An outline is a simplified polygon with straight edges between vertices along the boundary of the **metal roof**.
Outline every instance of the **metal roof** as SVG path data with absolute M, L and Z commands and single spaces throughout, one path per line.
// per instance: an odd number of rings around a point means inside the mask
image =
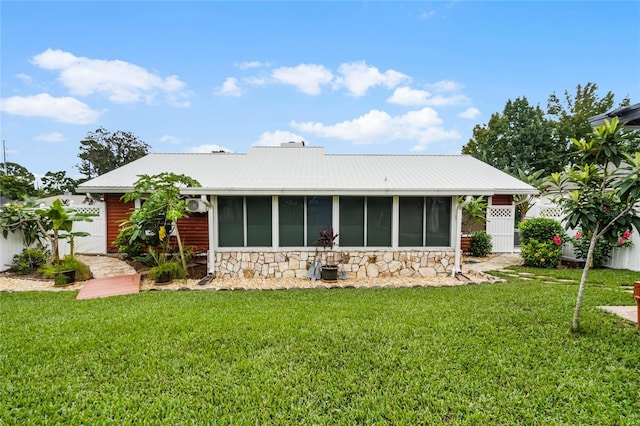
M 538 192 L 535 188 L 479 160 L 467 155 L 360 155 L 326 154 L 323 147 L 285 146 L 278 147 L 252 147 L 247 154 L 221 153 L 153 153 L 117 169 L 79 185 L 78 192 L 109 193 L 120 193 L 130 191 L 140 174 L 152 175 L 165 172 L 187 175 L 201 183 L 202 188 L 184 188 L 184 194 L 251 195 L 261 194 L 268 195 L 457 195 L 533 194 Z
M 626 123 L 625 128 L 633 130 L 640 130 L 640 103 L 619 108 L 606 113 L 594 116 L 589 118 L 589 122 L 592 127 L 596 127 L 604 123 L 605 119 L 610 120 L 614 117 L 618 117 L 621 123 Z

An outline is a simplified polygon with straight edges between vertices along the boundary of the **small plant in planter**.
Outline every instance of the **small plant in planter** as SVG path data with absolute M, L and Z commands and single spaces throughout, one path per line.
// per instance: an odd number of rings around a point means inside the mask
M 47 264 L 41 267 L 39 271 L 44 277 L 54 279 L 55 285 L 66 285 L 75 282 L 76 280 L 83 281 L 90 279 L 92 275 L 88 267 L 83 263 L 71 256 L 65 256 L 59 264 Z
M 338 275 L 338 266 L 335 265 L 333 248 L 337 245 L 336 240 L 339 235 L 335 233 L 331 225 L 329 227 L 320 231 L 319 236 L 318 243 L 321 244 L 326 253 L 326 262 L 321 269 L 321 276 L 324 281 L 334 282 L 337 281 Z
M 471 197 L 463 209 L 463 234 L 469 236 L 471 235 L 475 227 L 476 230 L 479 225 L 483 225 L 487 222 L 486 215 L 488 206 L 485 198 L 481 196 Z M 464 198 L 461 198 L 460 202 L 464 202 Z
M 153 279 L 157 284 L 170 282 L 176 279 L 182 279 L 186 278 L 186 274 L 183 268 L 180 263 L 172 260 L 164 263 L 164 264 L 153 267 L 149 270 L 148 274 L 149 278 Z
M 466 203 L 462 210 L 462 223 L 461 248 L 463 252 L 470 252 L 471 246 L 472 232 L 477 231 L 484 230 L 484 225 L 487 221 L 486 217 L 487 207 L 487 202 L 485 198 L 481 196 L 471 197 L 466 201 L 464 197 L 460 197 L 458 201 L 460 203 Z
M 156 253 L 153 249 L 149 249 L 149 253 L 153 260 L 156 266 L 151 268 L 148 273 L 149 278 L 154 280 L 157 284 L 168 283 L 176 279 L 181 279 L 186 278 L 186 273 L 180 262 L 169 259 L 162 253 Z

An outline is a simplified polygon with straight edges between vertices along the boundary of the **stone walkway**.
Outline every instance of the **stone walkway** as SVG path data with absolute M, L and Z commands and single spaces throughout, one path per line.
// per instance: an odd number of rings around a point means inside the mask
M 76 258 L 88 266 L 93 274 L 94 278 L 106 278 L 116 276 L 136 274 L 136 270 L 127 263 L 116 256 L 100 255 L 76 255 Z

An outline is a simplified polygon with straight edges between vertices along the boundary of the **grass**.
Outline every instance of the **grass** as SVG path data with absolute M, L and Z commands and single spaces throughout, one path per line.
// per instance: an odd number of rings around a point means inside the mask
M 209 292 L 154 292 L 76 302 L 74 292 L 50 293 L 0 293 L 0 424 L 400 424 L 523 424 L 530 425 L 577 424 L 640 425 L 640 335 L 635 327 L 616 316 L 597 310 L 595 306 L 633 304 L 632 296 L 620 290 L 620 285 L 631 285 L 639 273 L 595 270 L 590 276 L 581 319 L 582 333 L 572 336 L 569 328 L 577 290 L 577 283 L 548 284 L 511 278 L 508 284 L 476 285 L 452 288 Z M 579 279 L 580 271 L 529 270 L 566 279 Z

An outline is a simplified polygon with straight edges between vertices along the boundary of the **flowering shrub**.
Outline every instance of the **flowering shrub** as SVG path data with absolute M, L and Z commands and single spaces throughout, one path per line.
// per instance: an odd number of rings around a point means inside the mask
M 611 250 L 616 247 L 628 247 L 632 245 L 631 236 L 631 231 L 626 231 L 619 233 L 616 244 L 609 241 L 603 237 L 598 240 L 594 250 L 592 262 L 592 267 L 597 268 L 602 268 L 607 261 L 611 256 Z M 579 230 L 570 240 L 574 250 L 574 254 L 577 258 L 586 259 L 591 239 L 590 235 L 583 235 Z
M 562 257 L 562 246 L 566 237 L 562 225 L 558 222 L 552 219 L 544 218 L 536 218 L 519 224 L 521 240 L 521 257 L 523 258 L 525 266 L 549 268 L 554 268 L 558 266 Z
M 545 242 L 541 243 L 534 239 L 529 241 L 529 243 L 521 245 L 521 257 L 523 258 L 525 266 L 548 268 L 554 268 L 559 265 L 562 257 L 562 245 L 551 242 Z
M 521 243 L 526 244 L 531 240 L 535 239 L 539 242 L 554 241 L 554 236 L 560 237 L 560 242 L 564 239 L 565 235 L 564 229 L 561 223 L 555 220 L 547 218 L 535 218 L 520 223 L 519 226 Z

